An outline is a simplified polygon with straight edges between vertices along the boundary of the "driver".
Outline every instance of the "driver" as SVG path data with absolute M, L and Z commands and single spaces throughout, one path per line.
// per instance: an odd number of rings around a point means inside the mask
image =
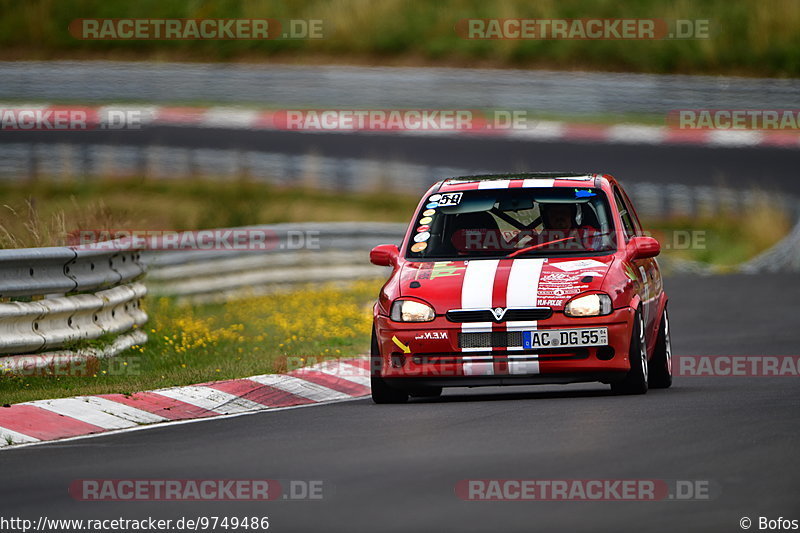
M 602 245 L 599 233 L 596 228 L 590 225 L 578 225 L 575 221 L 577 213 L 577 204 L 571 203 L 541 203 L 539 206 L 543 228 L 537 239 L 542 243 L 562 239 L 570 238 L 570 240 L 554 243 L 553 246 L 559 246 L 575 248 L 581 246 L 585 249 L 594 250 L 600 249 Z

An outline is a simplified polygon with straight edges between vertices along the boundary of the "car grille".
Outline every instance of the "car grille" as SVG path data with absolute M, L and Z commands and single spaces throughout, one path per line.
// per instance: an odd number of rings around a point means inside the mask
M 552 309 L 545 307 L 535 307 L 531 308 L 516 308 L 508 309 L 500 321 L 496 319 L 491 309 L 461 310 L 451 310 L 446 313 L 446 317 L 449 321 L 458 323 L 481 322 L 527 321 L 544 320 L 552 317 Z
M 512 347 L 521 347 L 523 344 L 522 331 L 514 331 L 512 332 L 465 332 L 459 333 L 459 348 L 489 348 Z

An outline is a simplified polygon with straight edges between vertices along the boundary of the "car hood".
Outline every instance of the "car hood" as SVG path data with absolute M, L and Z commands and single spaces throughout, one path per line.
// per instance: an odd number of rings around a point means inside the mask
M 481 259 L 466 261 L 406 262 L 399 271 L 401 295 L 420 298 L 433 306 L 438 315 L 452 309 L 472 309 L 502 307 L 530 307 L 543 306 L 561 309 L 570 298 L 582 292 L 600 289 L 614 259 L 613 255 L 586 258 L 557 258 Z

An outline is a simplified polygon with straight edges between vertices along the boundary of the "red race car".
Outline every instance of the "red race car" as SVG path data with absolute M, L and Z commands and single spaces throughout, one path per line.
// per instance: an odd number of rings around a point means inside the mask
M 422 198 L 400 248 L 395 245 L 379 245 L 370 252 L 371 263 L 394 268 L 375 305 L 372 339 L 372 399 L 377 403 L 402 403 L 412 396 L 432 397 L 440 395 L 443 387 L 499 385 L 557 384 L 598 381 L 609 384 L 616 394 L 642 394 L 651 388 L 668 388 L 672 382 L 670 336 L 666 296 L 656 258 L 660 251 L 659 241 L 644 235 L 638 218 L 623 188 L 609 175 L 561 173 L 543 173 L 458 177 L 435 183 Z

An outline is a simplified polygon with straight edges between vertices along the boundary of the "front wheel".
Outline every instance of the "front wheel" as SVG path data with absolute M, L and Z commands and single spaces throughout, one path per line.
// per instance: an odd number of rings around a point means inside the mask
M 637 311 L 634 320 L 634 328 L 630 345 L 629 352 L 630 370 L 624 379 L 611 384 L 611 390 L 616 394 L 623 394 L 627 395 L 638 394 L 645 394 L 648 389 L 648 361 L 647 359 L 644 322 L 641 311 Z
M 662 317 L 656 344 L 651 362 L 652 364 L 652 369 L 649 376 L 649 388 L 669 388 L 672 383 L 672 361 L 670 331 L 668 315 L 666 307 L 665 308 Z
M 377 337 L 373 328 L 371 347 L 371 395 L 374 403 L 379 404 L 391 404 L 406 403 L 409 398 L 408 393 L 402 390 L 394 388 L 387 384 L 384 379 L 380 376 L 380 371 L 382 364 L 379 346 L 377 341 Z

